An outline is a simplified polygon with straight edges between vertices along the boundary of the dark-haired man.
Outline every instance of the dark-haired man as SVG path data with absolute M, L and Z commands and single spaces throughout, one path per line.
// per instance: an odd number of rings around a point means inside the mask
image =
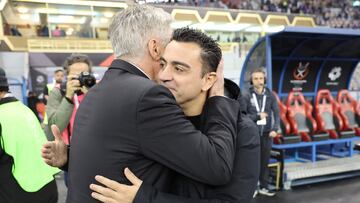
M 54 71 L 54 82 L 50 84 L 47 84 L 44 88 L 43 92 L 44 96 L 44 103 L 47 104 L 47 100 L 49 99 L 49 95 L 52 90 L 54 87 L 58 87 L 62 84 L 64 77 L 64 71 L 62 69 L 58 69 Z
M 246 115 L 242 114 L 238 119 L 238 132 L 233 172 L 230 183 L 217 187 L 204 184 L 179 174 L 175 174 L 170 192 L 165 193 L 145 180 L 143 183 L 133 174 L 129 170 L 125 170 L 125 174 L 134 186 L 121 185 L 101 176 L 95 177 L 99 182 L 110 188 L 106 188 L 93 184 L 89 187 L 94 190 L 93 197 L 103 202 L 166 203 L 201 203 L 220 202 L 247 203 L 251 202 L 253 194 L 255 190 L 259 173 L 259 138 L 255 124 Z M 206 113 L 202 111 L 207 98 L 208 91 L 214 83 L 214 79 L 221 54 L 221 50 L 216 42 L 202 32 L 187 28 L 182 28 L 174 31 L 172 40 L 166 47 L 164 54 L 161 58 L 161 69 L 158 75 L 158 79 L 159 83 L 168 88 L 172 93 L 187 117 L 194 125 L 198 130 L 204 130 L 204 122 L 207 118 Z M 228 97 L 236 99 L 240 93 L 238 86 L 227 79 L 225 85 Z

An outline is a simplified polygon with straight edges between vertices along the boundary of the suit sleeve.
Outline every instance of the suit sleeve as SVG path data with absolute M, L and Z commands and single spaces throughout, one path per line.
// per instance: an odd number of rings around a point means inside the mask
M 137 193 L 134 200 L 133 199 L 133 203 L 229 203 L 228 201 L 216 199 L 207 199 L 191 198 L 183 197 L 168 193 L 161 192 L 156 189 L 152 186 L 145 183 L 143 183 Z
M 280 124 L 280 110 L 278 104 L 274 95 L 275 94 L 271 94 L 272 100 L 271 98 L 272 105 L 273 106 L 271 106 L 274 117 L 274 125 L 272 129 L 273 131 L 277 132 L 279 128 Z
M 235 152 L 236 122 L 239 111 L 239 105 L 237 101 L 222 97 L 212 97 L 208 99 L 204 107 L 204 112 L 208 118 L 205 122 L 206 129 L 203 130 L 204 134 L 197 130 L 185 117 L 182 111 L 171 94 L 166 88 L 159 86 L 155 86 L 146 92 L 137 106 L 137 133 L 140 145 L 140 149 L 145 156 L 166 166 L 192 179 L 205 183 L 213 185 L 221 185 L 226 183 L 230 180 Z
M 240 107 L 240 111 L 245 114 L 247 114 L 248 108 L 247 110 L 248 106 L 247 108 L 246 96 L 241 95 L 236 99 L 239 101 Z

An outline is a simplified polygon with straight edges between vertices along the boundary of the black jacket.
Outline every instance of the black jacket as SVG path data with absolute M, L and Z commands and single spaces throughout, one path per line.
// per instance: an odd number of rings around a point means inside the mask
M 278 131 L 280 124 L 280 112 L 278 104 L 276 99 L 273 93 L 269 89 L 265 87 L 265 91 L 264 93 L 266 96 L 266 101 L 265 110 L 264 110 L 268 115 L 265 126 L 258 126 L 261 134 L 262 133 L 267 134 L 271 131 Z M 244 95 L 243 100 L 243 104 L 246 105 L 247 112 L 249 116 L 255 123 L 259 120 L 260 120 L 260 117 L 255 106 L 255 102 L 253 100 L 253 94 L 255 94 L 259 105 L 261 110 L 261 107 L 263 99 L 263 94 L 259 94 L 255 91 L 253 87 L 249 88 L 249 93 Z
M 206 136 L 196 129 L 185 117 L 181 109 L 168 89 L 155 83 L 147 78 L 141 71 L 134 66 L 122 60 L 115 60 L 105 74 L 101 82 L 90 89 L 80 106 L 76 116 L 70 153 L 69 166 L 69 186 L 67 202 L 97 202 L 90 195 L 89 185 L 95 181 L 94 177 L 99 174 L 121 183 L 129 183 L 126 179 L 123 172 L 125 167 L 129 167 L 139 178 L 155 186 L 160 190 L 167 191 L 171 183 L 174 171 L 196 180 L 215 185 L 220 185 L 228 182 L 231 176 L 235 151 L 234 141 L 236 137 L 236 120 L 238 116 L 238 103 L 233 100 L 223 97 L 212 97 L 207 101 L 204 114 L 209 118 L 206 122 L 204 127 Z
M 209 186 L 190 179 L 181 175 L 177 175 L 171 189 L 171 193 L 167 193 L 157 189 L 146 181 L 144 181 L 137 194 L 133 203 L 228 203 L 251 203 L 255 189 L 257 184 L 260 171 L 260 142 L 257 128 L 253 121 L 245 114 L 240 114 L 237 123 L 238 132 L 236 146 L 236 151 L 233 172 L 231 180 L 228 184 L 221 186 Z M 229 97 L 236 99 L 240 93 L 238 86 L 234 83 L 228 80 L 225 85 Z M 200 119 L 202 122 L 206 119 L 206 115 L 202 114 Z M 196 126 L 198 129 L 202 129 L 202 124 Z M 194 119 L 190 117 L 189 119 L 194 122 Z

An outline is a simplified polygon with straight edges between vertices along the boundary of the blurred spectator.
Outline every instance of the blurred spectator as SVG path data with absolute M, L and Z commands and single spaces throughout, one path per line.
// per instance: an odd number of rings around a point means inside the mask
M 40 122 L 39 112 L 38 112 L 36 107 L 37 103 L 41 102 L 40 101 L 37 96 L 35 92 L 29 91 L 27 99 L 28 105 L 28 106 L 34 113 Z
M 11 31 L 11 35 L 14 36 L 22 36 L 18 29 L 16 25 L 12 25 L 10 31 Z
M 36 30 L 36 34 L 37 36 L 41 36 L 41 25 L 36 25 L 35 30 Z
M 61 37 L 65 36 L 65 32 L 62 30 L 57 26 L 56 25 L 55 30 L 52 31 L 52 36 L 55 37 Z
M 56 203 L 58 199 L 58 195 L 56 183 L 54 176 L 59 170 L 46 165 L 40 155 L 41 146 L 46 142 L 46 138 L 38 120 L 33 114 L 32 111 L 15 98 L 9 91 L 9 86 L 4 69 L 0 68 L 0 202 L 4 203 L 9 202 L 26 202 L 49 203 Z
M 248 41 L 248 40 L 244 34 L 242 41 L 243 43 L 244 41 L 244 43 Z
M 41 36 L 44 36 L 48 37 L 49 35 L 49 30 L 47 26 L 48 25 L 43 25 L 41 31 Z
M 11 35 L 11 29 L 9 24 L 8 23 L 4 23 L 3 25 L 3 29 L 4 35 Z
M 64 71 L 61 69 L 59 69 L 54 71 L 53 80 L 53 82 L 48 84 L 45 86 L 43 91 L 44 97 L 44 103 L 47 104 L 47 101 L 49 97 L 49 95 L 51 91 L 54 87 L 60 88 L 60 86 L 62 83 L 64 79 Z

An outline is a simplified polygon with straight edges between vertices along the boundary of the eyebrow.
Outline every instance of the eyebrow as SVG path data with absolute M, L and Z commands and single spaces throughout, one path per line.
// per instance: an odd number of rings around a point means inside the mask
M 186 68 L 190 69 L 191 68 L 190 65 L 187 64 L 179 61 L 172 61 L 171 64 L 174 65 L 180 65 L 185 67 Z M 165 61 L 163 62 L 169 63 L 162 57 L 160 57 L 160 60 Z
M 182 62 L 176 61 L 172 61 L 171 64 L 176 65 L 180 65 L 186 68 L 190 69 L 191 68 L 190 65 L 187 64 Z
M 161 55 L 160 60 L 161 60 L 165 62 L 167 62 Z

